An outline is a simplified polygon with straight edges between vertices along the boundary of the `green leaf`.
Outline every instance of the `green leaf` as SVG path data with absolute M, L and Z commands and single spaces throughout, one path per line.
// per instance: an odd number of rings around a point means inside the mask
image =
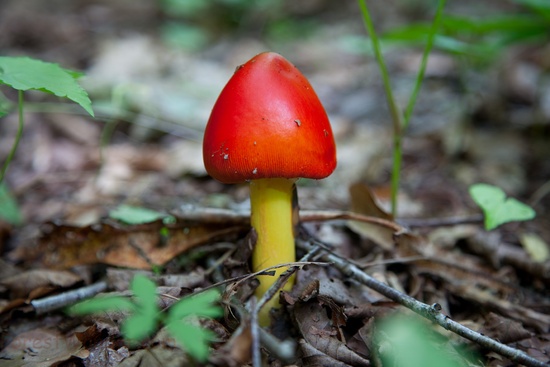
M 0 217 L 7 221 L 9 223 L 14 225 L 18 225 L 22 223 L 22 215 L 19 209 L 19 207 L 15 199 L 10 192 L 4 183 L 0 183 Z
M 109 213 L 109 217 L 116 220 L 123 222 L 127 224 L 138 224 L 149 223 L 157 220 L 162 219 L 166 222 L 174 222 L 175 218 L 172 216 L 146 208 L 127 205 L 121 205 Z
M 381 365 L 407 367 L 417 366 L 428 367 L 466 367 L 474 365 L 477 358 L 464 348 L 454 346 L 428 322 L 415 316 L 400 314 L 393 314 L 392 316 L 378 320 L 375 324 L 371 341 L 372 351 L 376 354 Z
M 130 316 L 122 323 L 121 328 L 121 332 L 124 337 L 129 343 L 133 345 L 150 336 L 154 333 L 157 327 L 157 321 L 156 315 L 149 312 L 141 312 L 138 307 L 136 313 Z
M 527 205 L 520 202 L 513 198 L 506 198 L 506 194 L 498 187 L 486 184 L 475 184 L 470 187 L 469 192 L 474 201 L 480 206 L 484 213 L 485 219 L 485 229 L 491 230 L 505 223 L 515 221 L 523 221 L 533 219 L 536 214 L 534 210 Z
M 491 33 L 510 32 L 522 31 L 526 29 L 538 29 L 543 23 L 541 19 L 528 14 L 516 14 L 510 15 L 504 14 L 485 17 L 480 19 L 476 19 L 454 16 L 447 16 L 444 21 L 445 28 L 455 34 L 461 34 L 470 33 L 473 35 L 478 36 Z
M 78 303 L 68 309 L 70 314 L 78 315 L 91 314 L 110 311 L 131 311 L 135 310 L 135 305 L 129 298 L 112 295 L 105 296 L 101 296 Z
M 215 338 L 215 334 L 212 331 L 185 323 L 186 322 L 177 321 L 171 322 L 166 325 L 168 331 L 176 340 L 188 354 L 200 362 L 204 362 L 208 358 L 209 352 L 208 344 Z
M 134 302 L 135 308 L 133 314 L 128 317 L 121 325 L 121 331 L 123 336 L 130 344 L 134 344 L 155 333 L 160 316 L 160 311 L 157 303 L 156 284 L 145 276 L 138 274 L 131 281 L 130 288 L 134 295 Z
M 130 289 L 131 289 L 135 297 L 135 302 L 137 306 L 137 311 L 141 313 L 148 314 L 154 319 L 159 311 L 157 303 L 156 287 L 155 283 L 145 276 L 138 274 L 133 279 L 130 285 Z
M 168 318 L 168 323 L 178 321 L 186 317 L 191 316 L 214 318 L 224 315 L 221 307 L 212 303 L 219 301 L 220 295 L 216 290 L 209 290 L 194 296 L 187 297 L 182 299 L 170 307 Z
M 82 75 L 81 74 L 61 68 L 58 64 L 50 63 L 25 57 L 0 57 L 0 83 L 8 85 L 17 90 L 25 91 L 28 90 L 37 90 L 53 94 L 60 97 L 66 97 L 80 105 L 92 116 L 94 116 L 90 100 L 86 92 L 75 80 Z

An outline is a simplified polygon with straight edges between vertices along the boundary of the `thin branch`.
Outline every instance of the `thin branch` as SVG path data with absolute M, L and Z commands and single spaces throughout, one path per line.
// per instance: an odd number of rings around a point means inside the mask
M 323 266 L 328 264 L 322 262 L 294 262 L 288 263 L 280 264 L 266 268 L 257 272 L 245 274 L 235 277 L 223 280 L 205 287 L 200 290 L 201 292 L 221 286 L 225 285 L 230 284 L 228 288 L 232 288 L 231 289 L 239 287 L 242 283 L 262 275 L 269 276 L 275 276 L 275 269 L 286 267 L 296 267 L 300 268 L 306 265 L 314 265 Z M 226 293 L 230 293 L 230 290 L 226 290 Z
M 328 265 L 323 263 L 312 263 L 311 260 L 320 252 L 320 247 L 315 246 L 303 257 L 300 260 L 296 265 L 290 267 L 282 273 L 279 277 L 264 294 L 256 305 L 257 309 L 261 309 L 270 299 L 274 297 L 276 293 L 280 290 L 291 276 L 301 267 L 305 264 L 318 264 Z
M 406 231 L 406 227 L 429 227 L 448 226 L 464 224 L 475 224 L 484 222 L 482 214 L 462 217 L 426 218 L 400 218 L 396 222 L 377 217 L 364 215 L 348 211 L 334 210 L 299 210 L 300 222 L 306 222 L 344 220 L 350 220 L 374 224 L 391 229 L 398 233 L 402 233 Z M 245 225 L 250 223 L 250 213 L 248 210 L 242 211 L 236 211 L 227 209 L 209 208 L 185 208 L 177 212 L 170 213 L 183 220 L 240 225 Z
M 399 222 L 408 227 L 437 227 L 452 226 L 466 224 L 483 224 L 484 219 L 483 215 L 479 214 L 475 215 L 460 217 L 453 217 L 431 218 L 409 218 L 399 219 Z
M 258 327 L 259 338 L 261 346 L 267 350 L 271 356 L 287 364 L 293 364 L 296 360 L 296 343 L 291 339 L 281 340 L 269 333 L 266 329 Z M 240 320 L 252 320 L 252 316 L 248 310 L 239 302 L 238 304 L 230 304 L 235 310 Z M 240 324 L 239 328 L 243 327 L 244 324 L 249 322 L 245 321 Z M 254 308 L 250 304 L 248 308 Z M 258 309 L 257 305 L 255 309 Z
M 396 290 L 377 280 L 369 275 L 347 260 L 330 252 L 325 245 L 315 239 L 314 244 L 310 242 L 300 242 L 300 245 L 309 252 L 317 246 L 322 248 L 325 253 L 321 256 L 325 261 L 333 263 L 345 276 L 352 278 L 392 300 L 448 330 L 453 332 L 486 348 L 510 359 L 515 362 L 522 364 L 529 367 L 548 367 L 548 365 L 540 361 L 529 356 L 523 352 L 505 345 L 468 328 L 454 321 L 440 312 L 440 306 L 436 304 L 431 306 L 421 302 L 410 296 Z
M 210 223 L 218 223 L 240 225 L 245 225 L 250 223 L 250 211 L 237 211 L 225 209 L 209 208 L 204 207 L 200 208 L 193 207 L 191 208 L 184 208 L 178 211 L 170 213 L 182 220 L 196 221 Z M 404 227 L 392 221 L 372 216 L 368 216 L 348 211 L 332 210 L 299 210 L 300 222 L 324 221 L 339 220 L 352 220 L 379 225 L 393 230 L 399 233 L 406 231 Z
M 252 357 L 252 367 L 262 367 L 262 361 L 260 347 L 260 340 L 258 320 L 258 309 L 256 300 L 256 296 L 252 296 L 249 303 L 250 311 L 250 325 L 252 341 L 251 351 Z
M 101 281 L 88 286 L 66 292 L 48 297 L 31 301 L 31 304 L 37 314 L 42 314 L 62 308 L 73 304 L 79 301 L 93 296 L 106 290 L 108 285 L 105 281 Z

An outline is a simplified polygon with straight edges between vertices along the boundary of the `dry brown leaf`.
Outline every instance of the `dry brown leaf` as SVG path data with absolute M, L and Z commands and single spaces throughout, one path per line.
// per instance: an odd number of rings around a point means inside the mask
M 81 281 L 81 278 L 74 274 L 68 271 L 64 271 L 41 269 L 36 270 L 31 270 L 0 280 L 0 284 L 8 288 L 11 292 L 12 298 L 25 298 L 29 297 L 32 292 L 34 297 L 35 297 L 45 294 L 54 289 L 59 288 L 67 288 Z
M 82 345 L 75 335 L 68 337 L 52 330 L 42 329 L 35 329 L 20 334 L 7 346 L 0 352 L 0 358 L 4 361 L 2 365 L 8 367 L 18 367 L 22 366 L 35 367 L 48 367 L 58 362 L 67 360 L 72 357 L 85 358 L 89 355 L 88 351 L 82 348 Z
M 38 248 L 33 253 L 20 251 L 12 252 L 12 257 L 16 259 L 36 262 L 40 261 L 43 266 L 54 268 L 67 268 L 79 265 L 100 263 L 123 267 L 142 269 L 149 269 L 154 266 L 164 264 L 183 252 L 193 247 L 221 238 L 232 237 L 247 229 L 241 226 L 228 226 L 217 224 L 180 222 L 166 225 L 159 221 L 151 223 L 131 226 L 122 226 L 111 224 L 94 225 L 85 227 L 79 227 L 49 223 L 44 227 L 45 231 L 40 239 Z M 168 229 L 168 234 L 164 235 L 164 228 Z
M 502 315 L 518 321 L 527 326 L 532 327 L 540 332 L 546 332 L 550 327 L 550 315 L 544 314 L 533 310 L 518 304 L 513 303 L 507 300 L 497 298 L 492 291 L 483 290 L 468 284 L 449 284 L 449 290 L 458 295 L 466 299 L 473 301 L 486 309 L 490 309 Z
M 243 366 L 248 364 L 251 359 L 252 335 L 250 326 L 248 320 L 243 320 L 239 327 L 231 336 L 225 344 L 215 351 L 211 359 L 217 365 L 226 365 L 232 367 Z
M 319 354 L 312 353 L 308 356 L 319 355 L 326 355 L 339 362 L 354 366 L 370 366 L 369 362 L 347 347 L 345 343 L 336 338 L 340 335 L 339 328 L 333 326 L 328 316 L 326 311 L 317 300 L 314 299 L 306 303 L 296 303 L 294 306 L 294 317 L 301 334 L 310 346 L 318 351 Z
M 133 278 L 138 274 L 143 274 L 149 277 L 154 277 L 155 283 L 159 286 L 172 287 L 180 289 L 183 288 L 190 288 L 192 289 L 201 285 L 205 282 L 205 270 L 199 267 L 193 271 L 187 272 L 183 274 L 166 274 L 158 276 L 149 271 L 128 269 L 108 268 L 107 271 L 107 277 L 109 288 L 118 291 L 124 291 L 129 289 L 129 285 Z
M 126 346 L 120 347 L 116 350 L 114 344 L 108 337 L 103 339 L 89 348 L 91 354 L 84 361 L 84 366 L 89 367 L 97 366 L 106 367 L 115 367 L 119 366 L 121 362 L 130 356 L 130 352 Z
M 306 294 L 317 295 L 313 293 L 313 288 L 309 293 L 303 288 L 310 285 L 313 279 L 318 282 L 318 294 L 330 297 L 339 304 L 346 305 L 351 305 L 363 302 L 371 302 L 377 299 L 373 291 L 363 286 L 354 284 L 350 286 L 345 284 L 343 279 L 339 277 L 327 274 L 330 270 L 329 268 L 314 266 L 307 266 L 297 272 L 297 285 L 295 295 L 303 301 L 306 301 L 302 293 L 306 292 Z
M 419 257 L 423 260 L 418 260 L 413 263 L 416 270 L 420 273 L 426 273 L 444 279 L 449 283 L 468 284 L 471 288 L 477 285 L 492 289 L 494 293 L 503 296 L 515 293 L 518 290 L 511 286 L 502 279 L 495 276 L 491 268 L 477 257 L 459 252 L 450 252 L 433 245 L 434 244 L 419 237 L 414 238 L 410 236 L 405 237 L 400 237 L 397 239 L 398 245 L 396 248 L 400 257 Z
M 520 341 L 531 337 L 532 333 L 525 329 L 521 323 L 501 316 L 494 313 L 490 313 L 485 317 L 486 321 L 485 324 L 479 332 L 501 342 L 501 343 L 508 344 Z
M 510 265 L 523 271 L 527 272 L 537 278 L 542 279 L 545 283 L 550 283 L 550 261 L 540 262 L 533 261 L 526 251 L 520 247 L 507 243 L 501 239 L 502 235 L 498 232 L 478 232 L 477 234 L 469 238 L 467 242 L 469 249 L 479 255 L 483 256 L 488 259 L 495 268 L 499 268 L 503 265 Z
M 118 366 L 121 367 L 155 366 L 170 367 L 178 367 L 188 365 L 189 361 L 183 350 L 176 348 L 169 348 L 162 346 L 156 346 L 151 348 L 138 350 L 132 355 L 121 362 Z
M 299 345 L 302 352 L 302 362 L 303 366 L 308 367 L 317 367 L 321 366 L 326 367 L 348 367 L 349 365 L 333 358 L 315 348 L 305 340 L 301 339 L 299 342 Z
M 392 221 L 394 218 L 379 207 L 370 188 L 360 183 L 357 183 L 350 186 L 349 190 L 351 207 L 352 212 L 368 216 L 371 216 Z M 348 221 L 347 225 L 351 229 L 362 236 L 371 240 L 381 247 L 386 250 L 391 250 L 394 246 L 393 237 L 394 233 L 391 229 L 373 224 L 369 223 L 354 221 Z

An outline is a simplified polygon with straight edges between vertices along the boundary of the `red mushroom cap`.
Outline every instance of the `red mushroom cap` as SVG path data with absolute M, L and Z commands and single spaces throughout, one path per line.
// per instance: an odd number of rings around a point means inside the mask
M 333 135 L 327 115 L 318 97 L 308 81 L 294 65 L 277 53 L 265 52 L 256 56 L 243 65 L 239 66 L 220 94 L 214 106 L 205 131 L 203 143 L 203 158 L 207 172 L 216 179 L 225 183 L 235 183 L 264 178 L 309 178 L 318 179 L 326 177 L 332 173 L 336 166 L 336 149 Z

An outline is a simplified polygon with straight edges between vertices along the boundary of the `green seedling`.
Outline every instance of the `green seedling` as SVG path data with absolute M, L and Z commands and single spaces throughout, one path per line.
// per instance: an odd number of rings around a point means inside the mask
M 90 100 L 86 92 L 76 81 L 82 74 L 62 68 L 59 65 L 25 57 L 0 57 L 0 83 L 11 87 L 18 91 L 18 129 L 14 143 L 0 171 L 0 206 L 2 210 L 1 216 L 13 224 L 20 224 L 21 216 L 13 198 L 9 193 L 3 182 L 8 167 L 14 156 L 22 136 L 24 124 L 24 103 L 23 92 L 30 90 L 36 90 L 52 94 L 72 100 L 84 108 L 90 115 L 94 116 Z M 9 111 L 11 105 L 3 100 L 0 106 L 0 117 L 6 115 Z
M 400 111 L 395 100 L 392 89 L 388 70 L 381 49 L 380 40 L 374 26 L 370 12 L 369 12 L 366 0 L 358 0 L 365 26 L 371 40 L 374 52 L 382 77 L 386 98 L 391 115 L 393 126 L 393 162 L 391 182 L 391 211 L 393 216 L 397 218 L 397 199 L 400 182 L 400 176 L 402 161 L 402 141 L 410 120 L 424 76 L 427 64 L 428 57 L 431 52 L 438 29 L 439 29 L 446 0 L 439 0 L 433 20 L 425 38 L 425 46 L 421 63 L 413 90 L 406 107 L 404 111 Z
M 371 349 L 375 358 L 384 366 L 413 367 L 419 366 L 428 367 L 437 367 L 442 366 L 455 367 L 480 366 L 475 357 L 463 348 L 454 346 L 452 342 L 438 332 L 434 327 L 423 320 L 414 316 L 398 314 L 377 321 L 374 329 Z
M 85 90 L 75 81 L 83 75 L 83 74 L 62 68 L 58 64 L 50 63 L 26 57 L 0 57 L 0 83 L 7 85 L 19 91 L 37 90 L 70 99 L 81 106 L 92 116 L 94 115 L 91 102 Z
M 533 219 L 537 213 L 529 206 L 520 202 L 513 198 L 507 198 L 503 190 L 495 186 L 480 183 L 471 186 L 469 190 L 471 197 L 480 207 L 483 211 L 485 219 L 484 223 L 486 230 L 491 230 L 505 223 L 516 221 L 523 221 Z
M 9 223 L 14 225 L 18 225 L 22 223 L 22 215 L 17 204 L 16 200 L 13 196 L 9 191 L 4 183 L 0 183 L 0 218 L 1 218 Z
M 134 206 L 126 205 L 121 205 L 116 208 L 110 211 L 109 216 L 111 218 L 130 225 L 140 224 L 154 222 L 154 221 L 162 219 L 164 224 L 175 223 L 175 218 L 171 215 L 156 211 L 146 208 Z
M 131 345 L 136 345 L 140 342 L 152 336 L 158 329 L 160 325 L 164 325 L 169 333 L 191 357 L 202 362 L 208 358 L 209 352 L 209 343 L 215 339 L 215 334 L 211 331 L 196 325 L 195 321 L 197 317 L 208 318 L 220 317 L 223 313 L 221 307 L 215 304 L 219 299 L 219 293 L 214 290 L 206 291 L 195 296 L 185 297 L 174 304 L 165 312 L 161 312 L 158 303 L 158 297 L 155 284 L 149 279 L 142 275 L 136 275 L 129 286 L 133 294 L 133 298 L 111 295 L 99 297 L 76 304 L 69 309 L 69 313 L 76 315 L 93 314 L 111 311 L 118 311 L 128 313 L 128 317 L 121 323 L 121 332 L 126 341 Z

